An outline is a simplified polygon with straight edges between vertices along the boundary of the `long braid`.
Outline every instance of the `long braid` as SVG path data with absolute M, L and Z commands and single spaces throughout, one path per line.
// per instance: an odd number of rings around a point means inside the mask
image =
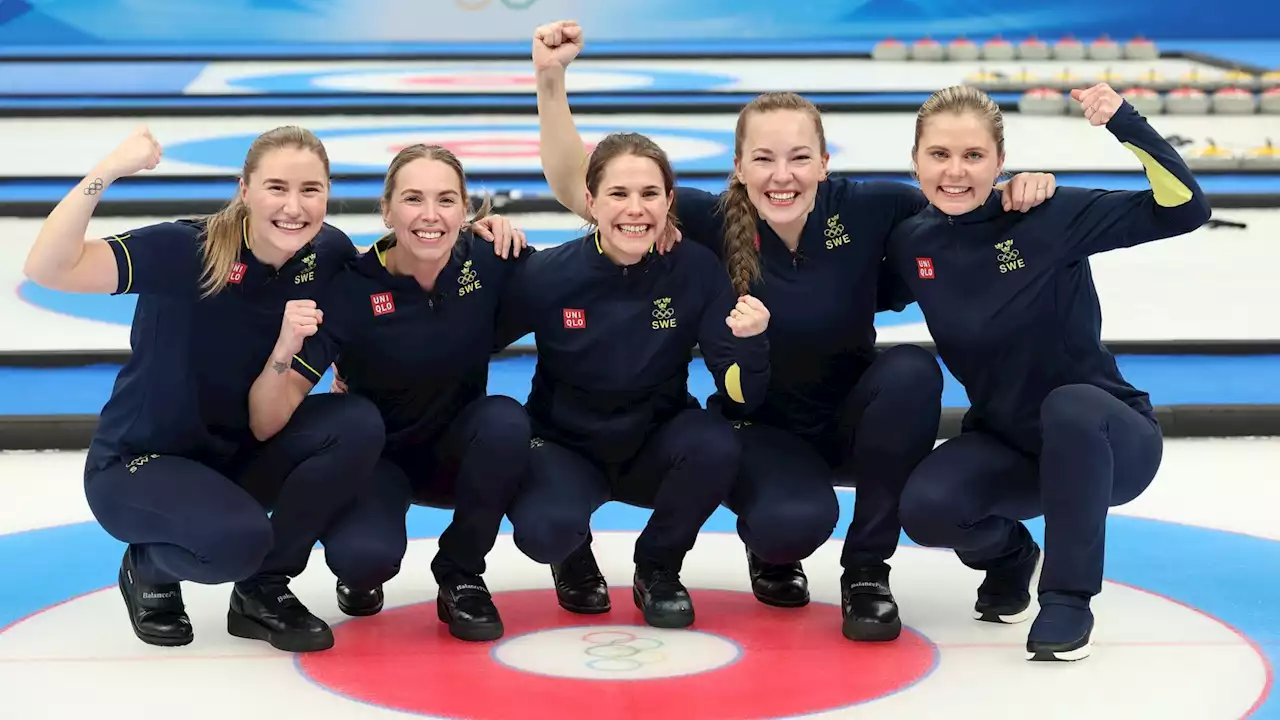
M 728 191 L 723 197 L 722 208 L 724 219 L 724 237 L 726 264 L 735 288 L 740 295 L 750 294 L 751 284 L 760 278 L 759 258 L 756 243 L 758 218 L 748 196 L 746 186 L 733 175 L 729 180 Z

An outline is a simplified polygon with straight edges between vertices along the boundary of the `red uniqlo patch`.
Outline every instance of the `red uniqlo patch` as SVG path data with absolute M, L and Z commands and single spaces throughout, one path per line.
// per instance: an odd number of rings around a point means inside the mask
M 932 279 L 935 277 L 935 273 L 931 258 L 920 258 L 919 256 L 916 260 L 918 268 L 918 274 L 920 279 Z
M 242 281 L 245 275 L 247 268 L 245 264 L 236 261 L 232 266 L 227 279 L 228 283 L 238 284 Z
M 379 316 L 394 312 L 395 308 L 393 298 L 391 293 L 375 293 L 370 296 L 371 303 L 374 315 Z
M 581 309 L 567 309 L 563 309 L 564 327 L 568 329 L 585 329 L 585 311 Z

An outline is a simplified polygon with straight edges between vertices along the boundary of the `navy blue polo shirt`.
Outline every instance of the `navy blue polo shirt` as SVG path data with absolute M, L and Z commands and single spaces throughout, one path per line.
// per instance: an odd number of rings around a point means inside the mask
M 254 440 L 248 421 L 248 392 L 267 361 L 278 338 L 285 305 L 288 300 L 311 298 L 356 252 L 346 233 L 325 224 L 315 239 L 277 270 L 255 259 L 242 230 L 239 255 L 223 290 L 208 298 L 201 297 L 203 220 L 180 220 L 139 228 L 106 239 L 116 258 L 119 277 L 115 294 L 138 295 L 131 333 L 132 355 L 118 374 L 112 394 L 103 409 L 90 452 L 90 467 L 99 468 L 117 459 L 147 454 L 178 455 L 217 465 Z
M 768 307 L 772 317 L 769 326 L 771 381 L 764 403 L 752 412 L 714 398 L 728 416 L 771 424 L 810 438 L 836 430 L 838 410 L 876 355 L 874 317 L 881 305 L 878 295 L 887 239 L 896 224 L 920 211 L 927 203 L 918 188 L 892 181 L 859 182 L 845 179 L 829 179 L 818 184 L 814 207 L 805 224 L 794 254 L 763 219 L 757 225 L 761 278 L 754 283 L 750 292 Z M 724 258 L 724 219 L 719 206 L 723 196 L 688 188 L 677 188 L 675 208 L 684 237 L 711 249 Z
M 1048 201 L 1026 213 L 1004 211 L 998 193 L 993 193 L 984 205 L 964 215 L 951 217 L 932 207 L 902 225 L 890 240 L 889 260 L 910 288 L 924 315 L 943 362 L 966 389 L 972 405 L 963 425 L 990 431 L 1027 452 L 1038 452 L 1040 445 L 1039 411 L 1045 398 L 1053 389 L 1073 383 L 1097 386 L 1145 415 L 1153 412 L 1148 394 L 1128 384 L 1101 339 L 1101 309 L 1091 274 L 1088 256 L 1193 231 L 1210 218 L 1209 202 L 1177 152 L 1126 102 L 1106 127 L 1142 162 L 1154 190 L 1128 192 L 1062 187 Z
M 381 241 L 332 281 L 318 301 L 324 317 L 319 331 L 305 342 L 292 367 L 314 384 L 334 361 L 349 391 L 369 398 L 379 408 L 387 428 L 387 447 L 432 443 L 470 402 L 487 395 L 489 359 L 495 348 L 495 326 L 499 303 L 512 271 L 533 254 L 533 248 L 523 249 L 519 257 L 505 260 L 495 255 L 491 244 L 464 231 L 431 290 L 424 289 L 414 277 L 390 274 L 384 257 L 391 241 Z
M 516 272 L 501 314 L 500 335 L 513 338 L 533 331 L 539 356 L 527 406 L 535 434 L 605 464 L 629 461 L 654 431 L 685 409 L 701 407 L 686 389 L 694 345 L 699 346 L 707 367 L 729 404 L 751 407 L 761 402 L 768 382 L 768 342 L 764 334 L 749 338 L 735 338 L 725 321 L 738 300 L 727 274 L 710 251 L 693 243 L 682 243 L 663 256 L 651 250 L 638 264 L 616 266 L 602 251 L 595 233 L 534 254 Z

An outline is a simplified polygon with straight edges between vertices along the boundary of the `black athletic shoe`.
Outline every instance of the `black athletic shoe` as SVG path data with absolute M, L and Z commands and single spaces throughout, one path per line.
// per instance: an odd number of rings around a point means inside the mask
M 1007 567 L 987 571 L 983 582 L 978 589 L 973 615 L 975 619 L 986 622 L 1009 624 L 1022 623 L 1030 617 L 1030 585 L 1043 556 L 1039 545 L 1031 540 L 1018 559 Z
M 561 563 L 550 565 L 558 602 L 562 608 L 571 612 L 582 614 L 598 614 L 610 611 L 611 602 L 606 581 L 599 568 L 592 551 L 590 540 L 588 540 Z
M 1039 596 L 1040 611 L 1030 629 L 1026 647 L 1026 659 L 1034 661 L 1077 661 L 1087 658 L 1091 652 L 1094 619 L 1090 607 L 1090 600 L 1086 597 L 1068 593 L 1046 592 Z
M 880 565 L 845 570 L 841 580 L 843 624 L 842 633 L 847 639 L 855 641 L 892 641 L 899 637 L 902 627 L 899 610 L 889 586 L 890 566 Z
M 379 586 L 369 590 L 353 590 L 340 580 L 336 583 L 336 595 L 339 608 L 344 614 L 355 617 L 361 617 L 375 615 L 383 609 L 384 601 L 383 588 Z
M 633 597 L 636 607 L 642 611 L 645 620 L 649 625 L 660 628 L 676 629 L 687 627 L 693 623 L 695 618 L 694 609 L 690 595 L 680 580 L 677 572 L 664 569 L 637 569 L 633 582 Z
M 437 608 L 439 620 L 447 624 L 451 635 L 459 639 L 469 641 L 488 641 L 500 639 L 504 633 L 504 626 L 499 613 L 482 578 L 471 575 L 456 575 L 439 582 Z
M 753 593 L 757 600 L 767 605 L 788 608 L 805 606 L 810 602 L 810 597 L 807 578 L 800 563 L 774 564 L 765 562 L 748 549 L 747 553 L 749 574 Z
M 265 641 L 277 649 L 288 652 L 308 652 L 326 650 L 334 646 L 334 638 L 331 628 L 321 619 L 310 612 L 289 589 L 287 577 L 265 577 L 234 584 L 228 614 L 228 631 L 232 636 Z
M 118 575 L 118 585 L 127 608 L 131 625 L 136 636 L 145 643 L 158 646 L 182 646 L 191 643 L 194 637 L 192 625 L 186 612 L 180 584 L 148 584 L 138 581 L 130 550 L 126 549 Z

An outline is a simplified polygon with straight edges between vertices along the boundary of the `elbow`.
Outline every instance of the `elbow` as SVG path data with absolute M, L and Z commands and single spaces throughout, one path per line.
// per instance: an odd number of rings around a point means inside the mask
M 268 420 L 259 416 L 251 415 L 249 424 L 252 435 L 259 442 L 266 442 L 276 435 L 281 429 L 280 423 Z
M 763 372 L 743 371 L 736 362 L 728 368 L 724 376 L 724 384 L 725 394 L 735 403 L 745 410 L 753 411 L 762 404 L 768 384 L 769 375 L 767 371 Z

